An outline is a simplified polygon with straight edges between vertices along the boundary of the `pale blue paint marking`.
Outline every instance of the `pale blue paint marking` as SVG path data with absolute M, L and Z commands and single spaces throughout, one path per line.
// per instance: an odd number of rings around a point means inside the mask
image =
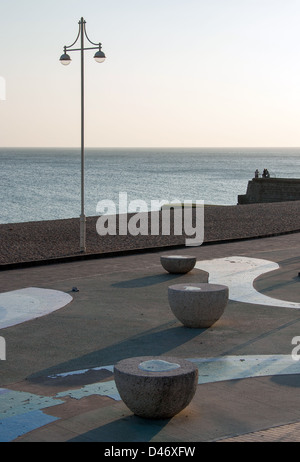
M 293 360 L 291 355 L 246 355 L 244 356 L 231 356 L 204 358 L 188 358 L 188 360 L 194 363 L 197 367 L 199 372 L 198 377 L 198 384 L 211 383 L 221 381 L 226 381 L 238 379 L 267 376 L 300 374 L 300 361 Z M 114 380 L 105 382 L 90 384 L 81 388 L 61 392 L 56 395 L 57 398 L 68 396 L 74 399 L 80 399 L 87 396 L 96 395 L 107 396 L 117 401 L 121 399 L 116 386 Z
M 10 442 L 23 435 L 29 432 L 48 424 L 58 420 L 58 418 L 45 414 L 41 410 L 36 410 L 30 412 L 18 415 L 15 415 L 0 421 L 0 442 Z
M 6 392 L 0 393 L 0 421 L 18 415 L 51 407 L 64 403 L 64 401 L 58 400 L 53 398 L 30 394 L 31 393 L 8 390 Z
M 21 435 L 57 420 L 58 418 L 43 414 L 42 409 L 55 406 L 64 402 L 57 398 L 69 397 L 79 400 L 88 396 L 97 395 L 107 396 L 117 401 L 121 399 L 113 379 L 109 381 L 96 383 L 87 385 L 78 389 L 68 390 L 56 394 L 55 398 L 35 395 L 0 388 L 0 441 L 11 441 Z M 243 356 L 231 356 L 204 358 L 187 358 L 197 366 L 199 373 L 198 385 L 209 383 L 255 377 L 300 374 L 300 361 L 293 360 L 291 355 L 247 355 Z M 73 374 L 84 374 L 86 370 L 67 372 L 66 375 Z M 108 368 L 113 370 L 113 366 L 104 366 Z M 54 380 L 58 376 L 52 376 Z
M 198 367 L 198 384 L 210 383 L 214 382 L 256 377 L 300 374 L 300 361 L 293 360 L 291 355 L 247 355 L 245 356 L 228 356 L 213 358 L 192 358 L 188 360 L 192 362 Z
M 119 400 L 121 399 L 114 381 L 101 382 L 87 385 L 79 389 L 70 390 L 61 392 L 56 395 L 57 398 L 68 396 L 74 399 L 80 399 L 88 396 L 95 395 L 107 396 L 115 400 Z
M 4 389 L 0 388 L 0 395 L 3 394 L 7 393 L 11 390 L 5 389 Z

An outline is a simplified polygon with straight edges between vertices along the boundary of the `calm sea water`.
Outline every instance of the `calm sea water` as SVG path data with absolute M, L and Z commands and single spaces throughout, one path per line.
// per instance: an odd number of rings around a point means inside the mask
M 135 199 L 144 200 L 150 206 L 150 202 L 155 200 L 180 201 L 188 200 L 193 201 L 202 200 L 206 203 L 224 205 L 233 205 L 237 203 L 237 196 L 246 192 L 248 182 L 254 175 L 256 168 L 261 172 L 267 167 L 272 176 L 287 178 L 300 178 L 300 148 L 252 149 L 209 148 L 131 149 L 123 149 L 86 149 L 85 158 L 85 213 L 88 217 L 97 215 L 97 203 L 102 200 L 111 200 L 118 206 L 120 193 L 127 193 L 128 203 Z M 81 209 L 80 190 L 81 161 L 79 149 L 28 149 L 0 148 L 1 173 L 0 192 L 1 200 L 0 223 L 7 223 L 59 219 L 79 217 Z

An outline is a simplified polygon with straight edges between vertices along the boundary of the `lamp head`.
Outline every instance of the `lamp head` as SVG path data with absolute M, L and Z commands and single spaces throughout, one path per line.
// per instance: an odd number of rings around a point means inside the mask
M 101 44 L 99 44 L 99 51 L 96 52 L 94 56 L 94 58 L 96 61 L 96 62 L 100 63 L 104 62 L 104 61 L 106 58 L 105 54 L 102 52 L 101 48 Z
M 60 60 L 61 64 L 65 65 L 69 65 L 71 63 L 71 59 L 69 55 L 65 52 L 62 56 L 61 54 Z

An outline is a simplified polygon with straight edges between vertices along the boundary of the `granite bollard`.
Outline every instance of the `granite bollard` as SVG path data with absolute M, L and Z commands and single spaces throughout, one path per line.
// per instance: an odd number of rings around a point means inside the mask
M 184 326 L 192 328 L 205 328 L 209 327 L 217 321 L 223 314 L 228 302 L 229 290 L 227 286 L 218 284 L 202 283 L 196 284 L 179 284 L 168 287 L 168 299 L 171 310 L 175 316 Z
M 115 382 L 121 398 L 128 408 L 136 415 L 144 418 L 153 419 L 167 419 L 172 417 L 177 414 L 189 405 L 195 394 L 198 381 L 198 369 L 192 362 L 174 357 L 147 357 L 135 357 L 122 360 L 114 366 L 114 374 Z
M 194 267 L 196 263 L 196 257 L 191 256 L 171 255 L 169 256 L 161 256 L 160 259 L 162 265 L 165 270 L 170 273 L 186 273 L 192 270 Z

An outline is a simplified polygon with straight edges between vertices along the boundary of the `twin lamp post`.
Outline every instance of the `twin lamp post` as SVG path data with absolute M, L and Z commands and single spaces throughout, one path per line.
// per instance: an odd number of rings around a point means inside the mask
M 80 252 L 86 252 L 86 219 L 84 209 L 84 51 L 87 50 L 98 49 L 93 58 L 99 63 L 103 62 L 106 58 L 101 49 L 101 43 L 95 43 L 90 40 L 87 34 L 84 17 L 79 22 L 79 31 L 76 40 L 70 45 L 64 47 L 64 53 L 60 56 L 60 61 L 63 65 L 67 65 L 71 63 L 71 59 L 67 52 L 77 51 L 81 51 L 81 204 L 80 227 Z M 84 36 L 93 47 L 84 47 Z M 80 48 L 73 48 L 79 39 L 80 37 Z

